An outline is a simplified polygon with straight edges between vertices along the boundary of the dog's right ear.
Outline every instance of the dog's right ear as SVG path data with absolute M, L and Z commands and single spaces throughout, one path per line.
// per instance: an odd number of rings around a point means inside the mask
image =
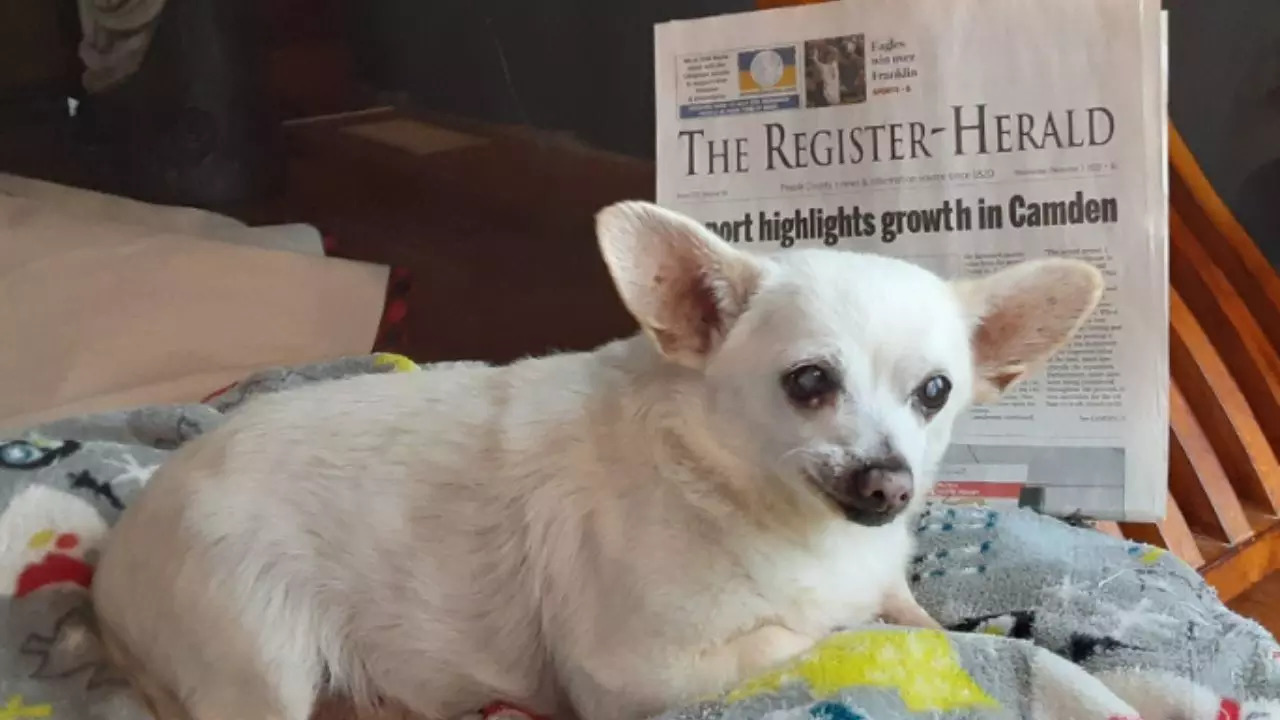
M 747 306 L 758 285 L 762 269 L 760 263 L 747 253 L 737 250 L 691 218 L 648 203 L 627 200 L 602 209 L 596 216 L 596 231 L 601 252 L 625 306 L 667 359 L 689 367 L 700 368 Z

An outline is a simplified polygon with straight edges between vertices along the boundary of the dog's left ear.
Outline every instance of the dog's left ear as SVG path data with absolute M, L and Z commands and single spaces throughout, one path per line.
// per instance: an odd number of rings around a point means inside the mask
M 981 278 L 957 281 L 955 285 L 958 295 L 974 322 L 972 345 L 977 374 L 975 401 L 981 403 L 994 401 L 1015 383 L 1033 372 L 1071 339 L 1097 306 L 1104 288 L 1103 276 L 1095 267 L 1082 261 L 1062 259 L 1048 259 L 1024 262 Z
M 596 228 L 600 250 L 625 306 L 667 359 L 689 367 L 700 368 L 745 309 L 758 284 L 762 269 L 759 260 L 734 248 L 699 223 L 683 215 L 644 202 L 628 201 L 609 206 L 596 215 Z

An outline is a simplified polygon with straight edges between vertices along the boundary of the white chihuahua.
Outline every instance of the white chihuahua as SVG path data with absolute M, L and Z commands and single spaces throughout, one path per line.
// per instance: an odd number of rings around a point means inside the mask
M 979 280 L 947 282 L 913 264 L 878 256 L 818 249 L 754 256 L 732 247 L 689 218 L 640 202 L 605 208 L 596 218 L 600 248 L 622 298 L 644 332 L 585 353 L 561 354 L 500 367 L 470 366 L 342 380 L 261 397 L 179 451 L 158 471 L 110 535 L 94 583 L 94 600 L 110 650 L 161 720 L 306 720 L 322 690 L 348 694 L 363 707 L 383 701 L 429 720 L 445 720 L 498 699 L 553 718 L 633 720 L 718 691 L 805 651 L 833 629 L 882 617 L 901 624 L 936 626 L 912 596 L 905 575 L 913 516 L 922 504 L 956 418 L 974 400 L 993 400 L 1069 340 L 1100 299 L 1102 277 L 1090 265 L 1062 259 L 1024 263 Z

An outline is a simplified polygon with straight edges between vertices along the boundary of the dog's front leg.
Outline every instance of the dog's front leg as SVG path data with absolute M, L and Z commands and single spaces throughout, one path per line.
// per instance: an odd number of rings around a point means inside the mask
M 904 626 L 939 630 L 944 628 L 919 605 L 904 578 L 902 582 L 898 583 L 887 593 L 881 609 L 881 616 L 890 623 Z
M 737 656 L 737 681 L 744 680 L 773 668 L 807 651 L 813 646 L 815 641 L 779 625 L 766 625 L 736 639 L 729 647 L 729 651 Z
M 591 667 L 590 680 L 571 691 L 578 717 L 596 720 L 632 720 L 656 716 L 672 708 L 718 696 L 809 650 L 815 641 L 776 624 L 761 626 L 713 645 L 704 644 L 680 648 L 673 664 L 672 648 L 658 648 L 660 661 L 647 653 L 637 657 L 650 658 L 638 664 L 627 662 L 604 669 L 589 662 L 582 663 L 584 668 Z
M 816 643 L 813 639 L 776 624 L 768 624 L 734 637 L 722 644 L 699 652 L 693 664 L 693 671 L 684 680 L 689 684 L 682 693 L 687 697 L 699 697 L 719 694 L 780 665 L 808 651 Z

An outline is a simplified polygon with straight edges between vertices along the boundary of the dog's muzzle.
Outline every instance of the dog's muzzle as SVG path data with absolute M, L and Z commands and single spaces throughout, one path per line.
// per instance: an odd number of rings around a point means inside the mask
M 901 459 L 890 457 L 882 460 L 861 463 L 832 482 L 819 484 L 825 495 L 836 505 L 849 521 L 862 525 L 874 527 L 890 523 L 908 507 L 914 495 L 914 479 L 911 470 Z

